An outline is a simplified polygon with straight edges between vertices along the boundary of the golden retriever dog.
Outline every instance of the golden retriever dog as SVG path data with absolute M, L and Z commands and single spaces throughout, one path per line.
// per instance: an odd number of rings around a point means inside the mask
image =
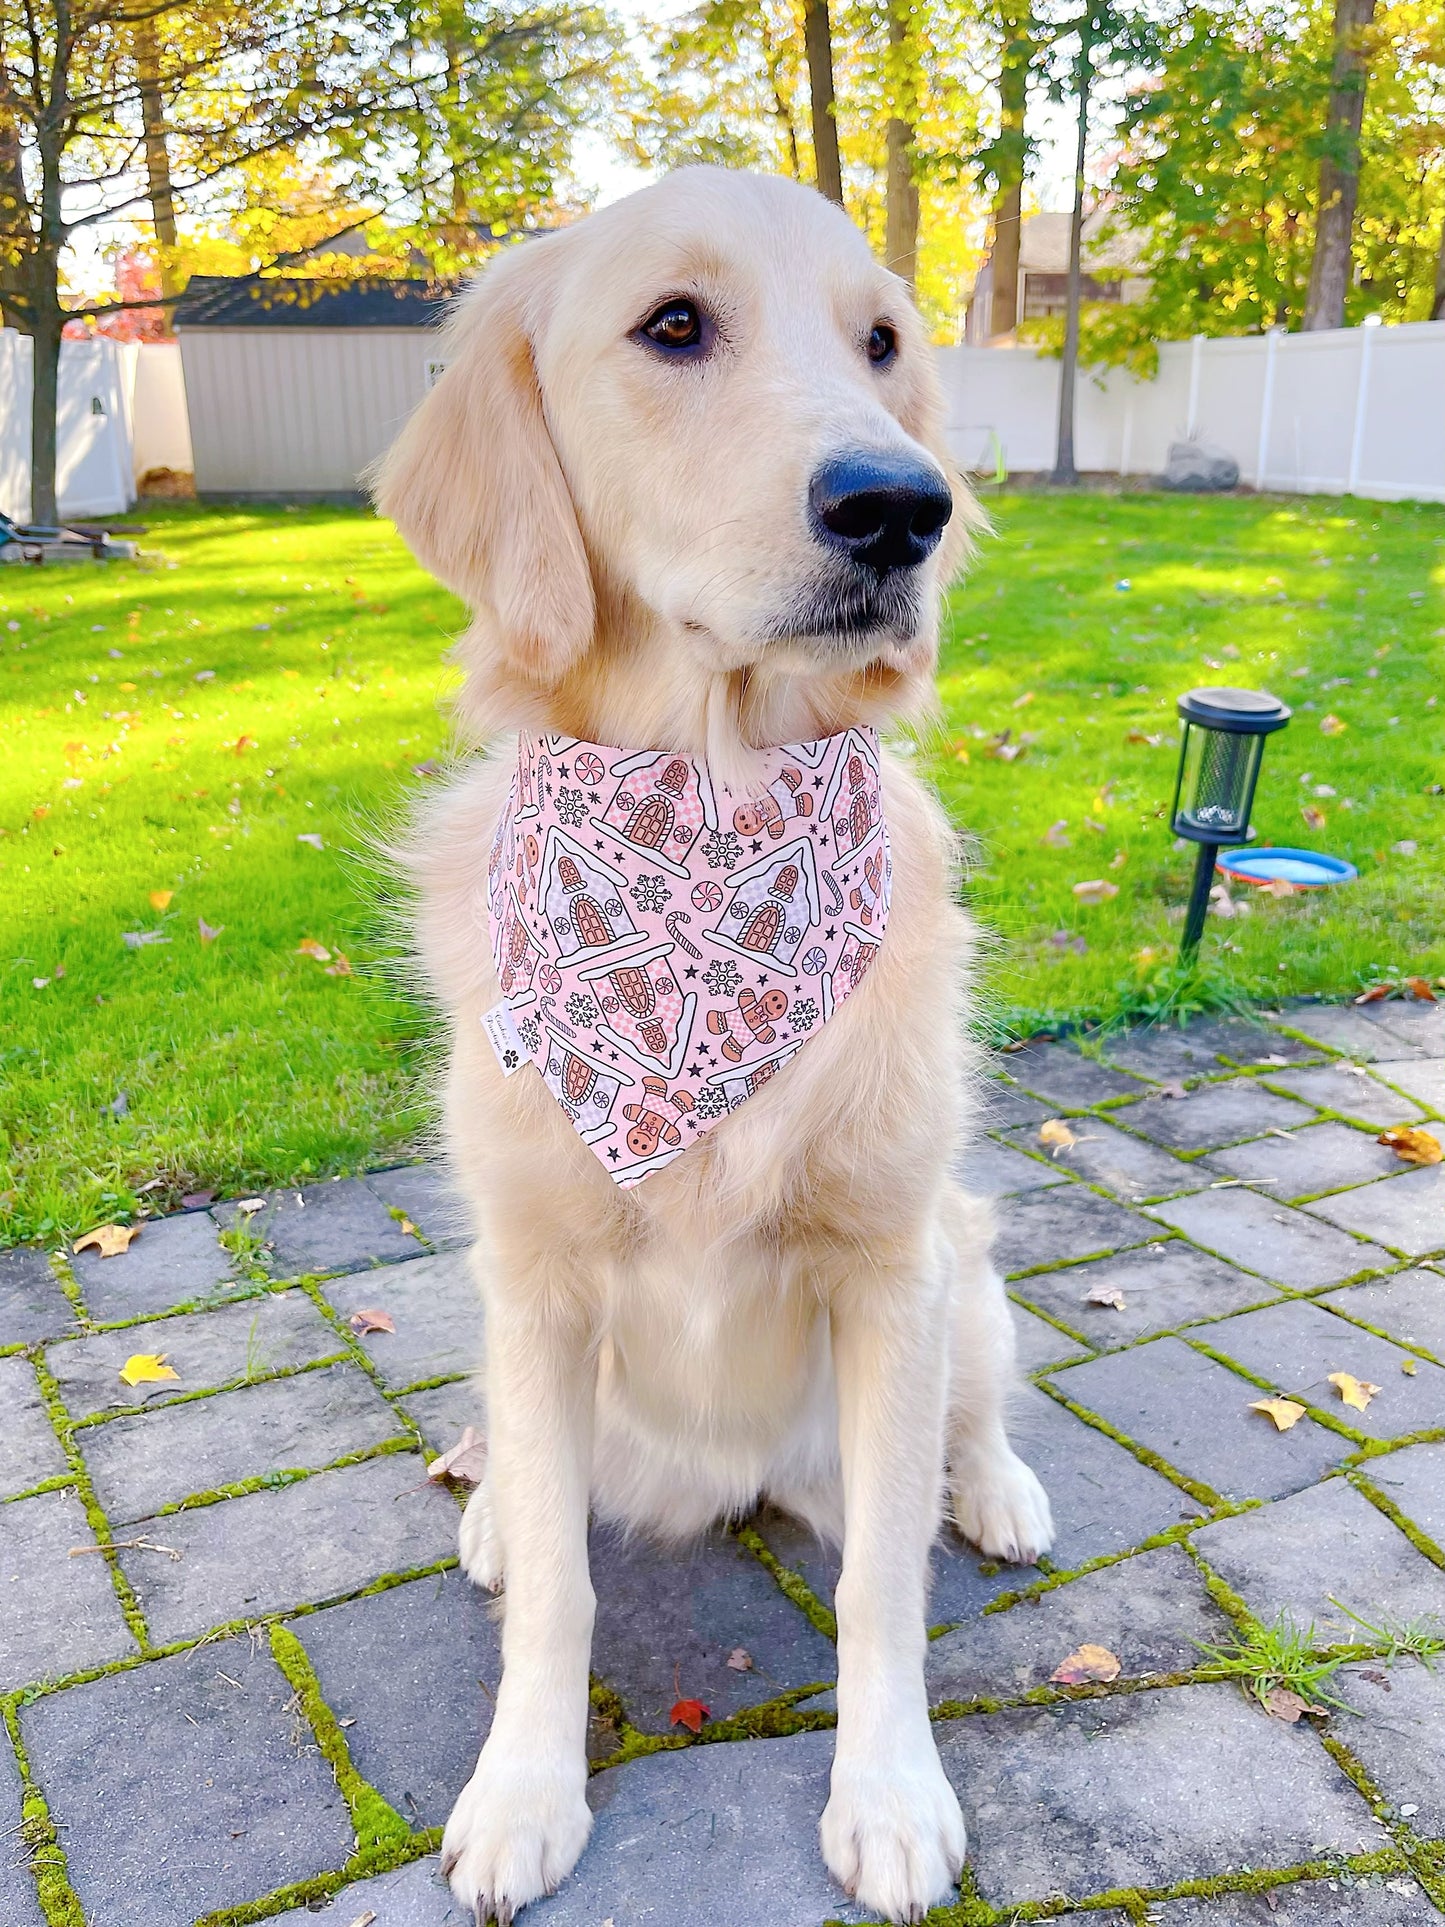
M 461 1523 L 461 1564 L 478 1586 L 505 1590 L 502 1678 L 488 1738 L 444 1832 L 443 1866 L 462 1903 L 502 1921 L 564 1879 L 588 1841 L 589 1512 L 676 1540 L 770 1500 L 839 1542 L 837 1737 L 820 1847 L 846 1892 L 894 1920 L 915 1921 L 956 1883 L 966 1852 L 961 1809 L 935 1749 L 924 1686 L 928 1565 L 948 1485 L 956 1528 L 988 1557 L 1032 1562 L 1052 1537 L 1046 1494 L 1007 1442 L 1002 1412 L 1014 1365 L 1010 1312 L 990 1259 L 988 1211 L 950 1176 L 972 1107 L 965 1014 L 970 945 L 948 822 L 906 762 L 885 752 L 881 784 L 894 876 L 887 932 L 865 980 L 774 1078 L 645 1182 L 619 1188 L 531 1065 L 506 1077 L 479 1021 L 501 995 L 488 940 L 487 862 L 523 732 L 678 754 L 746 793 L 755 752 L 929 711 L 941 594 L 979 518 L 942 442 L 940 393 L 925 332 L 904 285 L 881 267 L 843 213 L 810 189 L 781 180 L 703 167 L 684 170 L 560 232 L 502 253 L 458 301 L 445 341 L 445 371 L 380 467 L 376 498 L 424 565 L 468 602 L 459 726 L 499 753 L 472 761 L 423 812 L 414 839 L 422 958 L 450 1025 L 445 1118 L 453 1177 L 471 1206 L 484 1323 L 489 1468 Z

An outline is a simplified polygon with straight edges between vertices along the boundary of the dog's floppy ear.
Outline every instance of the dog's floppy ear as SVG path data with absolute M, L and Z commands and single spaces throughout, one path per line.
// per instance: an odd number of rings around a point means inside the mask
M 549 242 L 517 244 L 487 267 L 457 307 L 442 340 L 445 371 L 375 471 L 374 496 L 422 563 L 471 605 L 482 631 L 529 682 L 550 686 L 586 650 L 594 629 L 594 590 L 571 495 L 547 426 L 528 324 L 528 299 Z

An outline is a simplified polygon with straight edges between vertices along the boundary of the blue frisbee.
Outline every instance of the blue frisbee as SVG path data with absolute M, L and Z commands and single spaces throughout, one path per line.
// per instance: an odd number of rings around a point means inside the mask
M 1260 884 L 1280 879 L 1298 887 L 1313 888 L 1357 879 L 1357 868 L 1345 860 L 1301 849 L 1279 846 L 1222 850 L 1217 860 L 1217 869 L 1227 875 Z

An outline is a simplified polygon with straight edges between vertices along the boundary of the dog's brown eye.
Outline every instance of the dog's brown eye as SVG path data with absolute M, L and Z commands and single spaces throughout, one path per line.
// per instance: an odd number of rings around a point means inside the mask
M 702 317 L 696 305 L 684 299 L 673 299 L 663 304 L 644 323 L 641 331 L 649 340 L 666 349 L 678 350 L 696 347 L 702 342 Z
M 872 329 L 867 340 L 867 355 L 874 365 L 884 365 L 892 359 L 897 349 L 896 331 L 888 323 L 877 323 Z

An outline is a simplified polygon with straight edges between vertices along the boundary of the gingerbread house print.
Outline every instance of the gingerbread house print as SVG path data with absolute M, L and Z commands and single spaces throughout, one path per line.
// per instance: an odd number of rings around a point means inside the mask
M 722 909 L 710 932 L 715 941 L 752 961 L 769 960 L 781 970 L 793 973 L 798 950 L 820 918 L 819 886 L 812 846 L 807 840 L 799 840 L 767 854 L 727 879 Z
M 497 932 L 495 962 L 503 996 L 515 1003 L 530 1001 L 534 976 L 544 956 L 541 947 L 525 922 L 516 890 L 509 886 L 506 891 L 504 909 L 494 926 Z
M 705 1082 L 710 1086 L 721 1089 L 730 1110 L 734 1110 L 772 1078 L 802 1047 L 801 1040 L 795 1040 L 744 1066 L 724 1069 L 711 1075 Z
M 866 738 L 857 731 L 849 731 L 841 748 L 823 801 L 822 818 L 831 825 L 837 859 L 843 859 L 864 845 L 881 824 L 880 768 L 877 754 Z
M 620 1094 L 631 1080 L 582 1049 L 576 1042 L 565 1038 L 550 1025 L 543 1025 L 546 1038 L 545 1080 L 588 1144 L 612 1134 L 616 1127 L 611 1116 Z
M 661 1072 L 670 1079 L 679 1075 L 690 1035 L 697 994 L 683 994 L 670 960 L 674 945 L 664 943 L 611 962 L 600 963 L 577 973 L 580 981 L 588 984 L 603 1014 L 598 1032 L 618 1045 L 647 1072 Z
M 610 768 L 617 783 L 599 822 L 619 842 L 679 877 L 686 876 L 686 862 L 697 840 L 705 830 L 718 829 L 716 803 L 706 775 L 696 763 L 666 752 L 642 752 L 623 759 Z
M 560 959 L 591 958 L 640 935 L 627 909 L 624 876 L 595 852 L 591 852 L 555 826 L 549 829 L 539 877 L 538 897 Z
M 865 930 L 852 922 L 844 924 L 845 941 L 834 970 L 826 973 L 821 980 L 825 1020 L 831 1017 L 837 1004 L 845 999 L 862 980 L 873 963 L 881 946 L 881 939 L 876 933 Z

